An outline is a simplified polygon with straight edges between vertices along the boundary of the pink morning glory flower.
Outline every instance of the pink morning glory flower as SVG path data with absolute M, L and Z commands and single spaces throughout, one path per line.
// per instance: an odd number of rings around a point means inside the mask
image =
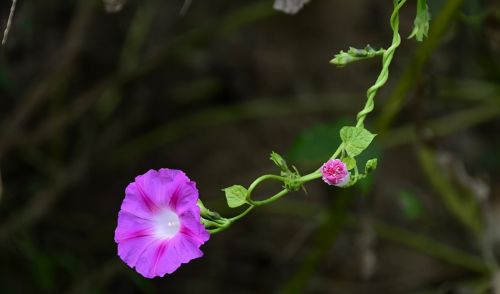
M 322 165 L 321 169 L 322 177 L 323 181 L 330 185 L 341 187 L 345 186 L 349 181 L 350 176 L 349 172 L 345 163 L 338 159 L 331 159 Z
M 203 255 L 199 247 L 209 239 L 209 234 L 205 228 L 200 222 L 200 210 L 197 205 L 198 193 L 195 182 L 191 181 L 182 171 L 173 169 L 160 169 L 159 171 L 151 170 L 144 174 L 136 177 L 134 181 L 127 186 L 124 199 L 118 217 L 118 223 L 115 233 L 115 241 L 118 245 L 118 254 L 125 263 L 142 275 L 147 278 L 160 277 L 173 272 L 183 264 Z

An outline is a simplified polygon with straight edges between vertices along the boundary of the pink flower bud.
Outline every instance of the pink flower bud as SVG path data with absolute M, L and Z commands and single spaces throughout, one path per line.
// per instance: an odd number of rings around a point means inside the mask
M 324 163 L 321 168 L 322 178 L 327 184 L 339 187 L 343 187 L 349 182 L 350 174 L 345 163 L 338 159 L 331 159 Z

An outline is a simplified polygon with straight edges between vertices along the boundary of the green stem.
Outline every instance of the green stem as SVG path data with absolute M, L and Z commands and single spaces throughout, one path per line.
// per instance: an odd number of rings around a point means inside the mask
M 222 224 L 206 219 L 207 218 L 203 218 L 202 217 L 201 222 L 205 227 L 220 227 L 221 225 Z
M 392 31 L 393 29 L 393 37 L 391 46 L 383 53 L 382 69 L 374 85 L 370 87 L 367 91 L 367 100 L 363 110 L 360 111 L 357 116 L 357 122 L 356 127 L 363 127 L 366 116 L 373 111 L 374 107 L 374 99 L 379 89 L 387 82 L 389 75 L 389 67 L 391 63 L 394 56 L 395 51 L 399 46 L 401 42 L 401 38 L 399 32 L 399 12 L 400 8 L 404 5 L 407 0 L 402 0 L 398 2 L 398 0 L 394 0 L 395 7 L 390 20 Z
M 261 176 L 255 180 L 254 180 L 248 189 L 248 199 L 250 199 L 251 194 L 256 187 L 262 182 L 268 180 L 274 180 L 283 182 L 287 179 L 283 177 L 275 175 L 265 175 Z
M 317 179 L 322 177 L 322 175 L 319 169 L 307 175 L 303 176 L 298 179 L 299 182 L 304 183 Z
M 359 175 L 359 171 L 357 165 L 357 163 L 354 167 L 355 174 L 355 178 L 358 179 Z
M 228 219 L 229 222 L 232 223 L 240 219 L 249 213 L 255 206 L 251 205 L 248 208 L 240 214 L 232 218 Z
M 277 200 L 290 192 L 289 190 L 285 189 L 283 189 L 283 190 L 273 196 L 268 198 L 264 200 L 258 201 L 252 200 L 249 198 L 246 200 L 249 201 L 250 205 L 257 206 L 259 206 L 271 203 Z
M 208 229 L 207 231 L 211 234 L 213 234 L 223 231 L 229 227 L 227 226 L 223 226 L 219 227 L 215 229 Z
M 247 209 L 238 215 L 234 217 L 225 220 L 224 224 L 214 225 L 217 227 L 214 229 L 208 229 L 208 232 L 212 234 L 214 234 L 222 231 L 228 228 L 231 224 L 247 215 L 255 206 L 254 205 L 250 205 Z M 205 225 L 204 221 L 206 221 L 206 220 L 202 220 L 202 223 Z
M 337 149 L 331 157 L 330 159 L 334 159 L 338 157 L 344 148 L 345 147 L 344 143 L 341 143 Z

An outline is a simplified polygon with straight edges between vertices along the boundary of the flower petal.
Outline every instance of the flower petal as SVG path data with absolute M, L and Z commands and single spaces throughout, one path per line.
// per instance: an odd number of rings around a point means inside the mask
M 182 179 L 186 181 L 189 181 L 189 179 L 185 174 L 183 171 L 175 169 L 169 169 L 163 168 L 159 170 L 159 172 L 160 176 L 168 180 L 172 181 L 177 178 Z
M 152 236 L 147 236 L 131 239 L 118 243 L 118 254 L 123 261 L 132 268 L 134 268 L 141 257 L 145 251 L 149 246 L 158 240 Z
M 158 250 L 158 258 L 155 265 L 151 270 L 153 274 L 160 277 L 166 274 L 171 274 L 180 267 L 182 263 L 179 257 L 178 253 L 175 248 L 173 240 L 168 240 L 163 243 L 165 247 L 161 252 L 162 255 L 160 257 L 160 250 Z
M 200 245 L 195 243 L 191 239 L 183 237 L 184 236 L 179 236 L 179 237 L 172 240 L 172 242 L 177 253 L 177 255 L 181 263 L 186 263 L 193 259 L 203 256 L 203 253 L 199 248 Z
M 143 175 L 136 177 L 135 181 L 138 189 L 145 197 L 145 202 L 150 202 L 150 206 L 152 211 L 160 207 L 164 207 L 168 205 L 177 188 L 183 184 L 189 182 L 189 178 L 180 170 L 166 169 L 161 169 L 160 171 L 150 170 Z
M 117 243 L 131 239 L 148 236 L 154 235 L 154 229 L 152 221 L 148 219 L 141 218 L 128 212 L 124 211 L 120 211 L 118 218 L 118 223 L 117 227 L 115 231 L 115 241 Z
M 169 274 L 175 271 L 181 264 L 177 255 L 177 253 L 169 240 L 156 240 L 144 250 L 136 264 L 136 270 L 142 275 L 147 278 L 162 277 L 166 274 Z
M 163 179 L 157 171 L 153 170 L 149 170 L 149 171 L 142 175 L 136 177 L 135 181 L 138 190 L 139 190 L 146 200 L 144 201 L 150 203 L 151 211 L 154 212 L 161 206 L 167 196 L 167 188 L 168 190 L 170 180 Z
M 198 212 L 190 210 L 183 213 L 180 217 L 181 223 L 181 227 L 180 232 L 184 235 L 196 240 L 197 244 L 201 245 L 208 240 L 210 236 L 203 225 L 200 221 L 199 212 L 198 208 Z
M 125 197 L 122 203 L 121 208 L 122 211 L 125 211 L 138 217 L 146 219 L 151 219 L 152 212 L 156 207 L 152 201 L 141 192 L 138 188 L 135 182 L 128 185 L 125 191 Z
M 181 214 L 185 211 L 194 207 L 197 207 L 197 205 L 193 206 L 192 204 L 197 202 L 199 193 L 194 182 L 190 181 L 188 182 L 180 182 L 175 188 L 172 193 L 171 198 L 169 203 L 169 207 L 171 208 L 179 214 Z

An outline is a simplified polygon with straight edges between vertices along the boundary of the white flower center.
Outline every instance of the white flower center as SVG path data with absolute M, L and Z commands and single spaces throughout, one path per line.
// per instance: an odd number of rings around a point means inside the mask
M 155 216 L 154 220 L 156 224 L 156 235 L 160 238 L 165 239 L 169 239 L 176 235 L 180 228 L 180 222 L 179 218 L 176 213 L 169 209 L 165 209 L 159 213 Z

